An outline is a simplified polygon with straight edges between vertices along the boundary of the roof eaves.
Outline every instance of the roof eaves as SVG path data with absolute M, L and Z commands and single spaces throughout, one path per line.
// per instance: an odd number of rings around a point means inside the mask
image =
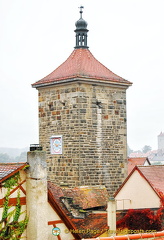
M 114 79 L 108 79 L 93 77 L 83 76 L 72 76 L 67 78 L 63 78 L 57 79 L 44 81 L 42 82 L 39 81 L 33 84 L 32 85 L 33 88 L 37 88 L 50 86 L 55 85 L 68 83 L 78 81 L 82 81 L 84 83 L 88 83 L 93 82 L 101 85 L 103 84 L 107 85 L 111 85 L 115 86 L 116 85 L 122 87 L 127 88 L 132 85 L 132 83 L 128 81 L 124 80 L 126 81 L 117 80 L 117 81 Z

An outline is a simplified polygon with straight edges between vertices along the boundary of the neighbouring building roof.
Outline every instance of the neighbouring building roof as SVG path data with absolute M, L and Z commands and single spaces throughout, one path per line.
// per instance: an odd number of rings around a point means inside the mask
M 156 155 L 151 159 L 152 164 L 153 163 L 161 162 L 162 163 L 163 162 L 164 164 L 164 156 Z
M 131 158 L 146 158 L 147 157 L 150 161 L 154 156 L 155 155 L 156 155 L 158 151 L 159 150 L 154 150 L 150 151 L 146 152 L 148 153 L 143 153 L 139 151 L 138 152 L 134 152 L 130 153 L 128 157 Z
M 6 179 L 12 176 L 19 171 L 24 168 L 27 164 L 28 163 L 0 163 L 0 182 L 2 182 Z
M 152 163 L 153 163 L 162 162 L 160 163 L 164 162 L 164 150 L 160 149 L 157 150 L 157 151 L 151 159 L 150 159 Z
M 134 171 L 138 171 L 142 177 L 146 178 L 145 179 L 156 193 L 159 197 L 163 196 L 164 192 L 164 165 L 150 165 L 148 166 L 136 166 L 131 172 L 120 187 L 116 192 L 115 195 L 115 197 L 118 193 L 123 187 L 128 180 L 130 178 Z
M 145 164 L 150 165 L 151 165 L 151 164 L 148 158 L 146 157 L 141 157 L 137 158 L 128 158 L 128 174 L 132 171 L 135 166 L 139 165 L 143 165 L 144 167 Z
M 102 212 L 102 210 L 100 213 L 95 211 L 93 212 L 91 211 L 91 207 L 95 208 L 96 206 L 103 207 L 106 209 L 107 206 L 106 197 L 104 197 L 104 202 L 102 196 L 100 196 L 100 192 L 106 196 L 106 188 L 101 191 L 94 192 L 94 188 L 93 186 L 93 191 L 89 190 L 92 187 L 86 187 L 86 192 L 84 191 L 84 187 L 82 191 L 80 188 L 75 188 L 75 191 L 70 191 L 70 189 L 62 188 L 58 186 L 51 182 L 48 182 L 49 201 L 52 206 L 66 225 L 67 226 L 69 230 L 75 230 L 71 233 L 74 235 L 75 239 L 87 238 L 92 237 L 97 237 L 108 229 L 107 222 L 107 213 L 106 211 Z M 69 211 L 69 207 L 62 201 L 63 199 L 71 202 L 71 209 L 80 209 L 85 213 L 83 217 L 78 217 L 73 216 L 71 212 Z M 88 203 L 87 207 L 89 206 L 90 210 L 88 212 L 82 209 L 83 205 L 86 207 L 86 201 L 88 201 L 91 203 Z M 101 198 L 101 201 L 97 200 L 94 200 L 92 204 L 93 197 L 97 199 Z M 85 194 L 85 199 L 81 200 L 79 196 L 84 197 Z M 102 231 L 103 232 L 99 233 L 96 230 L 98 229 Z M 86 198 L 86 196 L 88 192 L 88 196 Z
M 60 66 L 47 76 L 31 85 L 34 87 L 37 87 L 54 84 L 62 81 L 67 79 L 76 80 L 79 78 L 83 80 L 89 80 L 89 79 L 102 81 L 108 83 L 118 84 L 122 84 L 128 86 L 132 85 L 132 83 L 122 78 L 115 74 L 98 61 L 87 48 L 78 48 L 73 51 L 66 61 L 62 64 Z
M 164 165 L 152 165 L 150 166 L 139 166 L 138 168 L 141 173 L 142 173 L 145 178 L 155 191 L 157 194 L 162 193 L 164 194 Z
M 65 196 L 73 198 L 75 204 L 77 204 L 83 209 L 87 209 L 91 208 L 100 207 L 106 205 L 107 205 L 108 200 L 109 196 L 107 191 L 105 187 L 103 186 L 79 186 L 81 187 L 77 187 L 70 189 L 67 188 L 63 189 L 63 191 Z

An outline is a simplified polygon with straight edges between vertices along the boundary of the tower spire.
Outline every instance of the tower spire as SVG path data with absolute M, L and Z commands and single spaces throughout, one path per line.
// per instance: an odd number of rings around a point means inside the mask
M 80 18 L 82 18 L 83 8 L 85 7 L 81 6 L 79 7 L 80 9 Z
M 88 31 L 87 26 L 87 22 L 82 18 L 83 8 L 85 7 L 81 6 L 79 7 L 80 9 L 80 18 L 75 24 L 76 28 L 75 33 L 76 31 L 76 44 L 75 48 L 88 48 L 87 43 L 87 33 Z

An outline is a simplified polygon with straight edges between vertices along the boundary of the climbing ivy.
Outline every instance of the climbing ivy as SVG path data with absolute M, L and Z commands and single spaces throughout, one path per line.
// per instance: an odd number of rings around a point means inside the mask
M 157 211 L 156 215 L 151 209 L 138 209 L 140 210 L 133 209 L 129 209 L 126 214 L 123 218 L 117 221 L 117 228 L 120 229 L 138 230 L 142 230 L 143 232 L 149 230 L 157 231 L 161 231 L 162 230 L 162 226 L 161 217 L 158 213 Z
M 129 209 L 123 218 L 119 219 L 117 222 L 117 228 L 120 229 L 124 229 L 126 228 L 132 230 L 144 230 L 142 231 L 149 230 L 154 230 L 159 231 L 164 230 L 164 194 L 158 189 L 156 189 L 160 197 L 160 208 L 156 211 L 154 211 L 150 209 L 138 209 L 140 210 L 133 209 Z
M 17 202 L 15 207 L 14 210 L 11 210 L 11 207 L 13 206 L 9 206 L 9 198 L 11 190 L 15 187 L 18 186 L 18 182 L 20 178 L 20 177 L 19 173 L 16 173 L 15 175 L 9 178 L 2 183 L 2 188 L 3 186 L 6 190 L 6 195 L 5 193 L 3 208 L 2 217 L 0 221 L 0 240 L 20 240 L 23 233 L 27 226 L 28 220 L 28 218 L 26 214 L 24 218 L 24 219 L 20 221 L 19 220 L 20 216 L 25 212 L 21 212 L 20 195 L 19 189 L 17 192 Z

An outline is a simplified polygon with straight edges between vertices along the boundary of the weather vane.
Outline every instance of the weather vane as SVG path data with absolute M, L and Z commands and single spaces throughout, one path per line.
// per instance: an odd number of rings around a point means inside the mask
M 80 9 L 80 18 L 82 18 L 83 8 L 85 7 L 81 6 L 79 7 Z

